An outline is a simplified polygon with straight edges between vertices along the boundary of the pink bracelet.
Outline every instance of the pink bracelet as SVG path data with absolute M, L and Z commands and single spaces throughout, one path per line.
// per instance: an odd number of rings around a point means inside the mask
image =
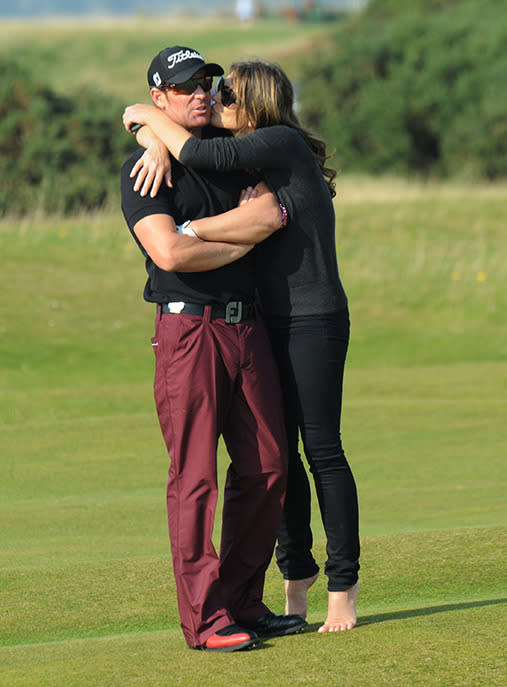
M 285 227 L 287 224 L 288 218 L 287 211 L 284 205 L 280 204 L 279 206 L 281 211 L 282 217 L 282 221 L 280 227 Z

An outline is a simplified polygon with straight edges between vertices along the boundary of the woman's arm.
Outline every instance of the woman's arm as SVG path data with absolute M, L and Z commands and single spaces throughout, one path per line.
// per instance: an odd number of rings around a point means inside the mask
M 166 146 L 176 159 L 179 159 L 181 149 L 187 140 L 193 137 L 191 133 L 181 126 L 172 121 L 161 109 L 153 105 L 135 104 L 126 108 L 123 115 L 123 123 L 128 132 L 133 124 L 147 125 L 151 130 Z
M 226 171 L 244 168 L 286 168 L 291 166 L 295 156 L 300 155 L 301 145 L 306 146 L 298 133 L 289 127 L 280 125 L 258 129 L 242 137 L 220 137 L 209 139 L 199 139 L 182 127 L 174 122 L 160 109 L 153 105 L 136 104 L 126 108 L 123 115 L 123 121 L 127 131 L 135 123 L 149 126 L 155 135 L 161 139 L 175 158 L 188 167 Z
M 189 137 L 180 149 L 179 156 L 180 162 L 186 166 L 197 169 L 209 169 L 227 172 L 239 169 L 284 170 L 290 170 L 301 163 L 301 157 L 305 144 L 299 133 L 287 126 L 278 125 L 260 128 L 240 137 L 217 137 L 205 139 L 199 139 L 195 137 Z

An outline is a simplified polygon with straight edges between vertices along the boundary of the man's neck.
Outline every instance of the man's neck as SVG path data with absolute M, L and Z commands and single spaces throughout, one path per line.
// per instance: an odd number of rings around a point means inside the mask
M 187 131 L 194 136 L 200 139 L 202 136 L 202 128 L 187 128 Z

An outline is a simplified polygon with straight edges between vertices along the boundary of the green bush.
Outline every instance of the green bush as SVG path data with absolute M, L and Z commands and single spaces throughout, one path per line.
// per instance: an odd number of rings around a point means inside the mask
M 36 210 L 67 212 L 99 208 L 106 202 L 110 195 L 117 192 L 119 169 L 128 151 L 133 148 L 133 140 L 123 130 L 121 123 L 122 105 L 93 91 L 76 87 L 73 97 L 57 95 L 50 88 L 33 80 L 27 71 L 14 62 L 0 57 L 0 69 L 3 75 L 0 85 L 0 172 L 2 179 L 0 190 L 0 214 L 32 212 Z
M 373 172 L 418 173 L 493 179 L 507 175 L 507 94 L 504 84 L 507 67 L 507 25 L 503 20 L 507 6 L 506 0 L 412 0 L 406 3 L 395 0 L 373 0 L 362 14 L 338 28 L 334 36 L 332 49 L 312 56 L 305 69 L 302 92 L 302 116 L 306 123 L 325 137 L 331 150 L 336 148 L 336 167 Z

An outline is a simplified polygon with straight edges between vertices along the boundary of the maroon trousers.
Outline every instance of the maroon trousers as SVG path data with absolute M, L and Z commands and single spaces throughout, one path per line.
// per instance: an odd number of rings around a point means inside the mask
M 224 319 L 211 319 L 208 306 L 203 317 L 185 314 L 157 314 L 153 342 L 156 358 L 154 393 L 161 428 L 171 460 L 167 493 L 168 516 L 172 555 L 182 629 L 189 647 L 201 646 L 211 634 L 234 622 L 253 621 L 269 611 L 262 601 L 265 572 L 271 559 L 280 522 L 286 485 L 287 449 L 278 374 L 264 325 L 259 318 L 229 325 Z M 220 434 L 224 437 L 231 461 L 225 485 L 220 558 L 213 545 L 212 536 L 217 496 L 217 447 Z

